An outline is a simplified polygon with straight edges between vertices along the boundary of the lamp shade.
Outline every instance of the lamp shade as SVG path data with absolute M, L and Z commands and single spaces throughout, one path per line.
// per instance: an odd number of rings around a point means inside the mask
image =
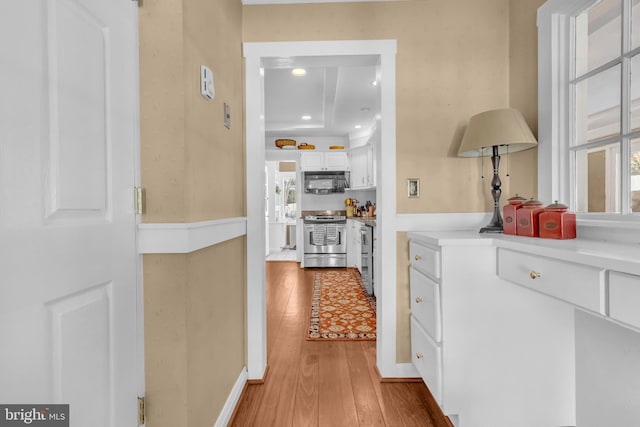
M 525 150 L 536 146 L 537 142 L 521 113 L 514 109 L 497 109 L 479 113 L 471 118 L 462 140 L 458 153 L 459 157 L 478 157 L 483 155 L 483 148 L 498 146 L 500 154 Z

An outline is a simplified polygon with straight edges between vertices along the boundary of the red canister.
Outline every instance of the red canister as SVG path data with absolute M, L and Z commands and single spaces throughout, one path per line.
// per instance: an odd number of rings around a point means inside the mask
M 540 226 L 539 234 L 542 238 L 565 239 L 572 239 L 576 237 L 576 214 L 568 211 L 568 206 L 556 202 L 546 207 L 544 212 L 540 214 L 539 218 Z
M 521 208 L 526 199 L 516 194 L 515 196 L 508 199 L 508 204 L 503 206 L 503 234 L 516 235 L 517 233 L 517 226 L 516 211 Z
M 516 211 L 517 227 L 517 235 L 522 236 L 535 237 L 539 237 L 539 216 L 544 210 L 541 202 L 532 198 L 526 202 Z

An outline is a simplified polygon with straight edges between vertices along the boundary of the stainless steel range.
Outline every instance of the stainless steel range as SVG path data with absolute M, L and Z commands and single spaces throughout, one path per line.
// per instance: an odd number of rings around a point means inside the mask
M 347 251 L 346 238 L 346 216 L 340 215 L 306 215 L 304 219 L 304 267 L 347 267 L 346 253 Z

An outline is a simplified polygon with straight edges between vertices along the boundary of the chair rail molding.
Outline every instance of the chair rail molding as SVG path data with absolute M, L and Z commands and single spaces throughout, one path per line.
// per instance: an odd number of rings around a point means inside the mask
M 186 223 L 138 223 L 138 254 L 146 254 L 189 253 L 245 235 L 247 231 L 247 217 L 237 217 L 233 218 Z

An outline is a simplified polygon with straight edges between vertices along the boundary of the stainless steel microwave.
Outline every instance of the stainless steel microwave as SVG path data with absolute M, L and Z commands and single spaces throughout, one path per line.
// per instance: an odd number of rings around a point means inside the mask
M 304 191 L 307 193 L 321 194 L 340 193 L 344 192 L 346 188 L 349 188 L 349 182 L 350 176 L 348 171 L 315 171 L 311 172 L 304 172 Z

